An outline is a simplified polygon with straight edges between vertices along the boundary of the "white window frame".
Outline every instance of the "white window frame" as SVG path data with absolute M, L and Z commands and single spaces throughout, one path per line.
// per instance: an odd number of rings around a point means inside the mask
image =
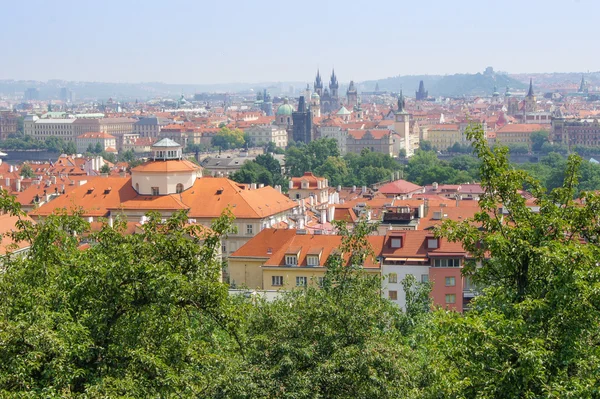
M 283 286 L 283 276 L 272 276 L 272 286 Z
M 445 279 L 445 286 L 448 287 L 452 287 L 456 286 L 456 277 L 454 276 L 446 276 Z
M 319 257 L 315 255 L 310 255 L 308 256 L 307 257 L 307 265 L 310 266 L 319 266 Z
M 401 248 L 402 246 L 402 238 L 400 237 L 394 237 L 392 238 L 391 239 L 391 248 Z
M 307 286 L 308 278 L 304 276 L 296 276 L 296 286 L 299 287 L 305 287 Z
M 247 224 L 246 227 L 246 235 L 253 235 L 253 225 L 251 224 Z
M 285 255 L 285 264 L 289 266 L 297 266 L 298 264 L 298 262 L 297 255 Z

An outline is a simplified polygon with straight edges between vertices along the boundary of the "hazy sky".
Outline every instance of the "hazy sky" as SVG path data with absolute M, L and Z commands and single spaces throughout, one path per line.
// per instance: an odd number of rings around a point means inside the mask
M 600 69 L 597 40 L 600 30 L 594 20 L 600 13 L 600 0 L 456 0 L 304 1 L 218 0 L 214 1 L 144 0 L 105 0 L 97 2 L 86 0 L 37 0 L 29 1 L 3 0 L 0 5 L 3 17 L 0 26 L 0 79 L 54 79 L 123 82 L 158 81 L 172 83 L 211 83 L 279 81 L 311 81 L 318 66 L 326 76 L 335 67 L 340 81 L 364 80 L 411 74 L 446 74 L 483 71 L 486 66 L 509 72 L 595 71 Z

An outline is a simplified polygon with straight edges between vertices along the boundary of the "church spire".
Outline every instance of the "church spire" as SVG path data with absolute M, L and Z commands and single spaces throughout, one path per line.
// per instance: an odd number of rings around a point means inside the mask
M 585 92 L 587 84 L 586 84 L 584 75 L 582 73 L 582 76 L 580 86 L 578 92 L 581 93 Z
M 528 97 L 534 97 L 533 86 L 532 82 L 532 78 L 530 78 L 530 83 L 529 90 L 527 96 Z
M 402 91 L 402 89 L 398 98 L 398 113 L 402 113 L 404 112 L 405 102 Z

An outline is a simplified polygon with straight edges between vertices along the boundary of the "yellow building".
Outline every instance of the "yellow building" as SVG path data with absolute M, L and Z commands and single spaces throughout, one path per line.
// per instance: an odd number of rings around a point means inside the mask
M 281 229 L 264 229 L 246 244 L 229 256 L 228 267 L 230 282 L 233 287 L 246 287 L 251 289 L 274 290 L 287 290 L 312 284 L 320 284 L 326 272 L 325 264 L 329 256 L 340 248 L 342 236 L 306 234 L 305 230 Z M 376 257 L 383 251 L 384 236 L 370 236 L 368 238 Z M 378 261 L 374 258 L 366 260 L 364 267 L 368 272 L 379 273 L 381 269 Z
M 525 144 L 530 147 L 532 143 L 530 138 L 532 133 L 538 131 L 549 131 L 549 126 L 544 124 L 507 124 L 496 131 L 496 138 L 495 143 L 499 145 L 520 144 Z
M 428 131 L 428 141 L 430 141 L 433 147 L 434 147 L 441 151 L 444 151 L 451 147 L 456 143 L 461 143 L 462 139 L 462 136 L 460 128 L 458 124 L 438 124 L 430 127 Z

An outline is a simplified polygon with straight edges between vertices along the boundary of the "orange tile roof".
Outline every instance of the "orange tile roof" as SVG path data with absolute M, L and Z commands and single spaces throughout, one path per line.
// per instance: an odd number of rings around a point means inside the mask
M 378 191 L 386 195 L 391 194 L 407 194 L 419 191 L 424 188 L 408 181 L 400 179 L 383 185 L 383 186 L 379 187 Z
M 187 160 L 169 160 L 165 161 L 149 161 L 132 169 L 132 172 L 156 173 L 179 172 L 188 172 L 195 171 L 200 169 L 200 167 L 192 162 Z
M 12 216 L 9 214 L 0 215 L 0 255 L 4 255 L 11 252 L 29 247 L 31 243 L 23 241 L 16 243 L 14 241 L 9 235 L 12 231 L 17 231 L 16 223 L 18 222 L 19 218 L 18 216 Z M 23 216 L 25 217 L 21 217 L 22 220 L 27 221 L 33 222 L 33 220 L 27 216 Z M 17 248 L 8 248 L 13 245 Z
M 375 139 L 379 140 L 387 136 L 391 133 L 390 130 L 386 129 L 376 129 L 372 130 L 348 130 L 348 135 L 357 140 L 362 139 L 363 139 L 366 134 L 368 133 Z
M 342 237 L 337 235 L 325 235 L 297 234 L 297 230 L 291 229 L 286 230 L 270 229 L 263 229 L 262 231 L 230 256 L 230 258 L 241 257 L 248 257 L 267 258 L 263 266 L 270 267 L 285 266 L 285 254 L 293 252 L 299 254 L 298 259 L 298 266 L 293 267 L 307 267 L 307 255 L 312 254 L 321 253 L 319 265 L 323 265 L 331 253 L 339 249 L 342 242 Z M 369 236 L 367 238 L 371 246 L 376 257 L 380 254 L 383 247 L 384 236 Z M 367 259 L 364 265 L 365 268 L 375 269 L 379 268 L 379 262 L 372 257 Z
M 548 125 L 536 124 L 508 124 L 498 129 L 496 133 L 497 135 L 507 133 L 530 133 L 543 130 L 548 131 L 550 127 Z
M 78 139 L 91 138 L 97 139 L 101 138 L 106 139 L 114 139 L 115 137 L 107 133 L 103 132 L 87 132 L 77 136 Z
M 132 186 L 130 177 L 116 177 L 110 176 L 98 178 L 59 197 L 31 212 L 35 216 L 46 216 L 52 214 L 56 208 L 69 210 L 81 207 L 85 217 L 106 217 L 110 211 L 127 210 L 137 210 L 141 211 L 162 210 L 189 209 L 189 218 L 214 218 L 220 216 L 224 209 L 229 207 L 236 218 L 259 219 L 290 210 L 297 206 L 296 202 L 286 197 L 270 186 L 252 190 L 244 189 L 245 185 L 240 185 L 226 178 L 214 178 L 208 177 L 198 178 L 193 186 L 180 194 L 175 194 L 159 196 L 139 195 Z M 94 191 L 88 192 L 92 187 Z
M 386 258 L 390 257 L 399 258 L 428 258 L 429 255 L 442 254 L 456 254 L 456 256 L 464 256 L 466 253 L 460 242 L 456 243 L 450 242 L 444 239 L 440 239 L 439 245 L 437 249 L 427 249 L 427 238 L 433 238 L 431 231 L 415 230 L 411 231 L 391 230 L 385 237 L 385 242 L 382 253 L 382 256 Z M 401 236 L 403 240 L 401 248 L 391 248 L 390 242 L 391 237 Z
M 302 189 L 302 181 L 307 181 L 309 185 L 309 189 L 318 189 L 318 181 L 323 181 L 327 180 L 323 177 L 319 177 L 315 176 L 312 172 L 305 172 L 303 176 L 299 177 L 293 177 L 291 180 L 293 184 L 293 189 Z

